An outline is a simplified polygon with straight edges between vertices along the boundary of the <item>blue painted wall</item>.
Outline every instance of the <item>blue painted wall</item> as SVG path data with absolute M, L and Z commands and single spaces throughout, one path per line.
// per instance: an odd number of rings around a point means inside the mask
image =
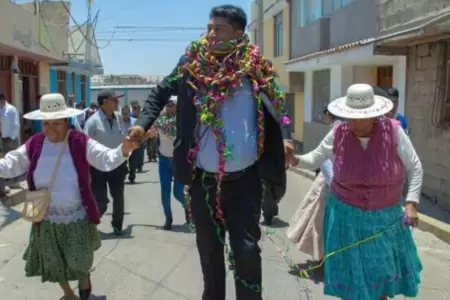
M 91 78 L 92 77 L 88 76 L 86 78 L 86 86 L 85 84 L 86 91 L 86 95 L 87 99 L 85 99 L 86 103 L 86 106 L 89 106 L 91 103 L 91 94 L 90 90 L 91 86 Z
M 80 103 L 82 99 L 81 84 L 81 75 L 77 74 L 75 74 L 75 91 L 76 99 L 75 97 L 76 103 Z
M 49 86 L 50 84 L 49 91 L 51 93 L 58 93 L 58 87 L 57 74 L 57 70 L 51 69 L 49 71 Z
M 67 95 L 73 94 L 74 93 L 73 89 L 73 85 L 72 74 L 71 72 L 67 72 L 66 75 L 66 91 Z

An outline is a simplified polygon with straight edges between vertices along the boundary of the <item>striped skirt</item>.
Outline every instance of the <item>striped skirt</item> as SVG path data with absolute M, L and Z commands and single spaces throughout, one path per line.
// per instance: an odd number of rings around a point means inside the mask
M 403 213 L 401 204 L 396 205 L 382 210 L 365 211 L 349 205 L 338 199 L 334 194 L 330 193 L 324 217 L 324 249 L 325 255 L 351 244 L 369 237 L 386 229 L 380 236 L 349 249 L 331 256 L 325 261 L 325 285 L 324 290 L 325 294 L 347 300 L 378 300 L 382 295 L 392 298 L 398 295 L 403 295 L 407 297 L 417 297 L 422 267 L 412 235 L 411 229 L 403 224 L 401 218 Z

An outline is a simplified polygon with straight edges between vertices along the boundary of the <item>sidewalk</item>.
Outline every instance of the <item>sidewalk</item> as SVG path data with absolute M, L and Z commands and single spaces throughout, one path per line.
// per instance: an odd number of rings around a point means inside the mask
M 425 197 L 422 197 L 419 206 L 418 211 L 420 212 L 419 229 L 423 231 L 429 232 L 445 242 L 450 244 L 450 212 L 443 209 L 435 204 L 429 199 Z M 308 170 L 302 169 L 295 167 L 291 167 L 289 170 L 306 178 L 310 180 L 314 180 L 315 176 L 314 172 Z

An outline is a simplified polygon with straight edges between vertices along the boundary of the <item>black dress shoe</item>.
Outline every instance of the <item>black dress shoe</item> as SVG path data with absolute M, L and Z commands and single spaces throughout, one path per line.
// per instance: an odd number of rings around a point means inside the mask
M 273 218 L 265 218 L 263 222 L 261 223 L 266 226 L 271 226 L 273 222 Z
M 81 289 L 79 286 L 79 296 L 80 300 L 88 300 L 90 298 L 92 291 L 92 285 L 90 279 L 90 275 L 89 278 L 89 288 L 85 289 Z
M 172 228 L 173 220 L 169 218 L 167 218 L 163 227 L 164 230 L 171 230 Z
M 114 228 L 113 226 L 113 229 L 114 235 L 118 236 L 122 236 L 123 234 L 123 230 L 118 228 Z

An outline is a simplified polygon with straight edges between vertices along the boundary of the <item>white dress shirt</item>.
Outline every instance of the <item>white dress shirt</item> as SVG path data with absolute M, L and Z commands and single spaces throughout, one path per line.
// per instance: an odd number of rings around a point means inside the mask
M 15 106 L 12 105 L 5 101 L 5 106 L 1 110 L 1 119 L 0 117 L 1 125 L 1 130 L 2 138 L 18 139 L 20 135 L 20 123 L 19 114 Z
M 60 165 L 56 175 L 55 183 L 50 192 L 51 196 L 51 201 L 48 216 L 47 214 L 46 219 L 54 223 L 69 223 L 86 218 L 86 212 L 83 207 L 78 182 L 78 177 L 70 151 L 67 145 L 62 156 Z M 110 149 L 89 138 L 86 149 L 86 157 L 89 164 L 99 170 L 106 172 L 112 171 L 127 160 L 122 154 L 122 145 L 113 149 Z M 53 143 L 45 139 L 41 154 L 38 160 L 33 176 L 36 188 L 38 189 L 48 188 L 53 170 L 62 145 L 64 143 Z M 9 178 L 13 178 L 22 175 L 28 171 L 30 163 L 25 144 L 7 154 L 0 161 L 0 177 Z M 83 176 L 89 176 L 88 173 Z

